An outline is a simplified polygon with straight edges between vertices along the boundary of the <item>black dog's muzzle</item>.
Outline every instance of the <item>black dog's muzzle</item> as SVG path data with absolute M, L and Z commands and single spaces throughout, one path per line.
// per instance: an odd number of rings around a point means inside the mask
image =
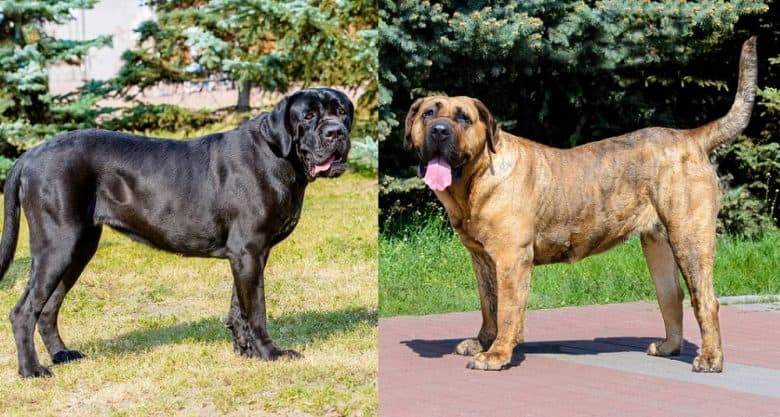
M 324 120 L 317 129 L 317 151 L 307 162 L 307 169 L 310 179 L 312 179 L 318 176 L 325 177 L 335 177 L 343 174 L 346 170 L 346 164 L 347 158 L 350 148 L 350 141 L 348 135 L 348 130 L 344 124 L 339 121 L 328 120 Z

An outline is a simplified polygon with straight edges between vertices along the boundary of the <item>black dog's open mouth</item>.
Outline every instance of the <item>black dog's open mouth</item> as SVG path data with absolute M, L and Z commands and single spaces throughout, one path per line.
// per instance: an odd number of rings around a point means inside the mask
M 346 169 L 346 163 L 338 152 L 332 155 L 324 161 L 319 163 L 312 163 L 309 168 L 309 175 L 311 178 L 315 178 L 319 175 L 320 176 L 333 177 L 342 174 Z

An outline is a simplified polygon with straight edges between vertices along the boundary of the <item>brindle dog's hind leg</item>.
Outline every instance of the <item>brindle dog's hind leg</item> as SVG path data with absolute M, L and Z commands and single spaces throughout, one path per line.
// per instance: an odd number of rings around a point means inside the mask
M 702 177 L 680 178 L 681 183 L 690 184 L 687 189 L 680 190 L 684 196 L 668 199 L 669 205 L 658 214 L 665 220 L 670 244 L 676 260 L 688 287 L 692 306 L 701 331 L 702 346 L 693 362 L 692 371 L 697 372 L 721 372 L 723 365 L 723 356 L 718 315 L 719 305 L 713 286 L 713 272 L 716 238 L 716 221 L 719 202 L 718 182 L 713 170 L 710 177 Z
M 682 307 L 683 293 L 679 283 L 679 274 L 676 261 L 666 237 L 660 234 L 644 233 L 641 238 L 642 247 L 654 285 L 665 328 L 665 339 L 654 342 L 648 346 L 647 354 L 657 356 L 675 356 L 680 354 L 683 342 L 683 311 Z

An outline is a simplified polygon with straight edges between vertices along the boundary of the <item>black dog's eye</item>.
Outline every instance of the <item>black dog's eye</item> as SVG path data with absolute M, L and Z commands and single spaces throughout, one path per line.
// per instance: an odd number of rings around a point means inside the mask
M 346 113 L 343 107 L 339 107 L 337 110 L 337 114 L 340 115 L 345 115 Z
M 429 109 L 423 113 L 423 118 L 427 118 L 426 119 L 433 116 L 434 112 L 434 110 L 433 109 Z
M 308 121 L 308 120 L 312 120 L 315 116 L 316 115 L 312 112 L 308 112 L 304 117 L 304 119 Z
M 467 124 L 471 122 L 471 120 L 468 115 L 467 115 L 464 113 L 458 113 L 456 117 L 456 118 L 458 122 L 462 122 Z

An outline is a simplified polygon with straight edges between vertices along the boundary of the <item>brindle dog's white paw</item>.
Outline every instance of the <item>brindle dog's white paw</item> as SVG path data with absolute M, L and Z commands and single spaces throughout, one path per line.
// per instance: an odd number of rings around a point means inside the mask
M 484 351 L 482 346 L 478 339 L 474 338 L 469 338 L 462 341 L 455 347 L 454 353 L 465 356 L 473 356 Z
M 653 356 L 665 357 L 674 356 L 679 356 L 681 353 L 681 348 L 680 344 L 671 343 L 665 340 L 658 340 L 650 344 L 647 349 L 647 354 Z
M 692 371 L 699 373 L 720 373 L 723 369 L 723 356 L 721 352 L 710 352 L 706 354 L 702 352 L 698 355 L 695 358 L 692 365 Z
M 507 355 L 499 352 L 482 352 L 474 356 L 467 364 L 467 368 L 481 370 L 501 370 L 507 368 L 511 359 L 511 355 Z

